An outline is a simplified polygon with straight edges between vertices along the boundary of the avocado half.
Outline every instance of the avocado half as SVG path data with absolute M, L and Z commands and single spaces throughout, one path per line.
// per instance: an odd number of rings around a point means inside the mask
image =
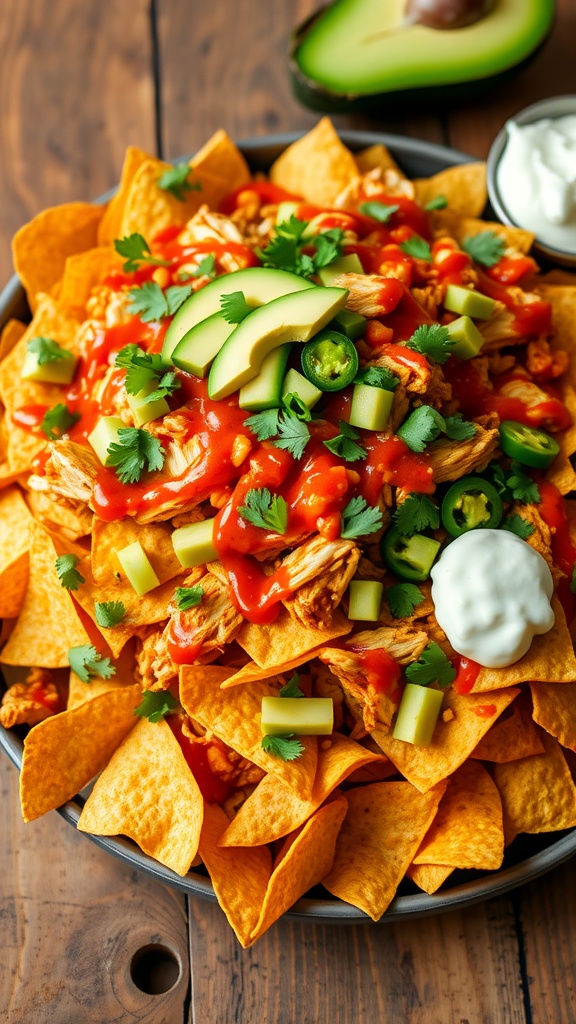
M 298 100 L 314 109 L 331 113 L 378 112 L 384 104 L 429 103 L 456 97 L 467 98 L 477 95 L 516 72 L 534 56 L 551 30 L 554 16 L 554 0 L 496 0 L 493 9 L 479 20 L 463 28 L 441 30 L 407 22 L 405 15 L 406 0 L 338 0 L 319 11 L 297 28 L 292 38 L 290 60 L 293 87 Z

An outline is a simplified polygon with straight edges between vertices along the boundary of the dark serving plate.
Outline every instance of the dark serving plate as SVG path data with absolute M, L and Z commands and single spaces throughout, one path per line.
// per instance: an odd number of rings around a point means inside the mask
M 502 867 L 495 872 L 454 871 L 440 891 L 433 895 L 424 894 L 408 880 L 402 881 L 398 894 L 379 923 L 444 912 L 498 896 L 542 875 L 571 857 L 576 851 L 576 829 L 563 832 L 533 836 L 521 835 L 507 849 Z M 452 149 L 405 137 L 370 132 L 343 131 L 340 138 L 354 151 L 378 143 L 387 145 L 400 165 L 410 177 L 427 177 L 447 167 L 468 162 L 471 158 Z M 200 871 L 191 871 L 183 879 L 145 854 L 129 839 L 122 837 L 98 837 L 83 833 L 100 847 L 163 883 L 199 897 L 216 901 L 209 878 Z M 330 896 L 319 887 L 293 905 L 288 916 L 332 923 L 370 923 L 370 919 L 356 908 Z M 291 133 L 250 139 L 239 144 L 253 170 L 266 170 L 283 149 L 302 133 Z M 13 277 L 0 295 L 0 328 L 12 317 L 29 317 L 23 290 L 17 278 Z M 0 745 L 15 765 L 21 768 L 24 730 L 7 731 L 0 726 Z M 65 820 L 76 827 L 84 802 L 81 794 L 57 810 Z M 4 679 L 0 676 L 0 688 L 5 687 Z

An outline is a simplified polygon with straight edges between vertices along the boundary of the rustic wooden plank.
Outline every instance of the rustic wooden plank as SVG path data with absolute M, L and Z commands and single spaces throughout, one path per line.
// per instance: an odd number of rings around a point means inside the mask
M 164 153 L 169 156 L 198 149 L 217 128 L 224 128 L 235 140 L 255 135 L 310 128 L 322 116 L 301 106 L 292 95 L 288 75 L 288 40 L 291 29 L 319 6 L 317 0 L 288 0 L 281 4 L 255 3 L 251 0 L 238 0 L 233 4 L 206 4 L 199 0 L 189 0 L 185 16 L 180 0 L 157 0 L 161 98 L 162 144 Z M 379 119 L 333 117 L 336 126 L 386 130 L 442 142 L 444 136 L 440 118 L 433 112 L 399 115 L 394 109 L 383 109 Z
M 397 1021 L 403 1024 L 444 1024 L 448 1021 L 490 1024 L 525 1024 L 520 972 L 511 899 L 505 897 L 465 911 L 404 923 L 378 926 L 334 927 L 284 919 L 276 924 L 251 950 L 241 950 L 217 906 L 192 900 L 189 909 L 192 971 L 192 1020 L 198 1023 L 211 1020 L 210 1012 L 217 1005 L 221 1021 L 251 1024 L 332 1024 L 335 1020 L 371 1024 L 375 1021 Z
M 184 1006 L 188 990 L 187 921 L 184 897 L 131 869 L 101 850 L 54 813 L 25 826 L 19 814 L 17 771 L 2 757 L 0 768 L 5 825 L 0 838 L 0 920 L 2 924 L 3 947 L 0 968 L 0 1016 L 12 1024 L 27 1024 L 31 1021 L 54 1024 L 75 1020 L 89 1020 L 95 1024 L 141 1022 L 179 1024 L 184 1020 Z M 159 945 L 171 951 L 180 965 L 178 983 L 166 994 L 151 995 L 139 990 L 131 979 L 130 964 L 136 952 L 150 945 Z
M 576 1021 L 576 987 L 574 983 L 574 965 L 576 961 L 576 935 L 574 923 L 576 919 L 576 881 L 573 861 L 562 866 L 555 872 L 535 881 L 521 890 L 517 896 L 529 997 L 533 1020 L 537 1024 L 542 1021 Z
M 11 270 L 9 241 L 15 229 L 41 208 L 74 199 L 92 199 L 118 182 L 125 146 L 130 143 L 154 151 L 155 141 L 154 89 L 149 4 L 148 0 L 118 0 L 112 5 L 93 0 L 56 0 L 48 5 L 29 0 L 3 0 L 0 24 L 0 136 L 4 142 L 0 148 L 0 280 L 5 281 Z
M 480 158 L 486 158 L 491 143 L 507 119 L 528 105 L 546 97 L 574 92 L 575 84 L 574 57 L 574 42 L 576 38 L 576 7 L 572 0 L 556 0 L 556 22 L 551 34 L 543 49 L 528 67 L 492 94 L 473 102 L 454 106 L 449 113 L 449 139 L 451 145 Z

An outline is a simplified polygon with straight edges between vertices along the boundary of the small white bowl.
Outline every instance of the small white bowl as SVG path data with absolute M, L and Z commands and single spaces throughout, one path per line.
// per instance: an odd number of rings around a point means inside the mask
M 502 222 L 511 226 L 519 226 L 508 213 L 504 198 L 499 189 L 498 182 L 498 166 L 506 147 L 508 139 L 507 125 L 504 125 L 492 144 L 487 161 L 487 177 L 488 193 L 492 207 Z M 576 115 L 576 95 L 563 95 L 549 98 L 532 104 L 508 120 L 519 125 L 526 125 L 545 118 L 553 119 L 568 115 Z M 535 251 L 554 263 L 576 269 L 576 252 L 555 248 L 542 241 L 536 236 L 534 243 Z

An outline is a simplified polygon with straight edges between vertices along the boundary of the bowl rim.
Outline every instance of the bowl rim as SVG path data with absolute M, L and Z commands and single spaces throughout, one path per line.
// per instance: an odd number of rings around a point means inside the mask
M 546 847 L 494 872 L 481 872 L 479 876 L 431 895 L 424 892 L 396 896 L 378 922 L 373 922 L 369 916 L 357 908 L 338 899 L 302 897 L 282 916 L 338 924 L 384 924 L 451 911 L 502 895 L 520 885 L 539 877 L 567 860 L 576 853 L 576 828 L 566 833 L 550 833 L 545 835 L 556 837 Z M 160 882 L 190 894 L 216 903 L 216 897 L 210 880 L 191 871 L 183 878 L 145 854 L 130 840 L 124 837 L 95 836 L 85 832 L 84 836 L 109 853 Z M 405 136 L 369 131 L 342 130 L 337 132 L 343 142 L 355 151 L 378 143 L 386 145 L 401 165 L 402 157 L 427 159 L 439 165 L 435 173 L 446 167 L 473 162 L 473 157 L 448 147 Z M 255 161 L 274 150 L 278 152 L 304 135 L 305 130 L 249 137 L 238 142 L 239 148 Z M 25 302 L 24 291 L 17 275 L 13 275 L 0 294 L 0 326 L 13 316 L 21 315 Z M 0 726 L 0 747 L 17 768 L 21 768 L 23 743 L 19 735 Z M 81 793 L 56 810 L 64 820 L 76 828 L 84 800 Z M 115 193 L 114 188 L 95 201 L 104 203 Z M 188 159 L 187 154 L 175 159 Z M 0 669 L 0 685 L 4 682 Z

